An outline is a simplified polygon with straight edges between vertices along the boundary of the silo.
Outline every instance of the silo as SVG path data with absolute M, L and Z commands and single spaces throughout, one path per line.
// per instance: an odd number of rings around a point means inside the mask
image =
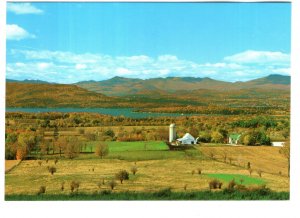
M 169 142 L 174 142 L 172 141 L 176 140 L 176 128 L 175 124 L 171 124 L 169 128 Z

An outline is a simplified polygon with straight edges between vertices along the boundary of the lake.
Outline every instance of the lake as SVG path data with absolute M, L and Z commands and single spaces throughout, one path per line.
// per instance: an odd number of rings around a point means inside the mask
M 96 113 L 109 115 L 116 116 L 121 116 L 133 118 L 143 118 L 164 117 L 168 116 L 169 117 L 188 116 L 197 115 L 195 114 L 191 114 L 169 113 L 158 113 L 138 112 L 134 112 L 134 108 L 6 108 L 6 112 L 25 112 L 32 113 L 53 112 L 61 112 L 65 113 L 72 112 L 83 112 Z

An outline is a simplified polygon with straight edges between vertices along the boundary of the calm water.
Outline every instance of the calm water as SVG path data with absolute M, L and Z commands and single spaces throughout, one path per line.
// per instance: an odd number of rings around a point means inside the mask
M 103 114 L 115 116 L 122 116 L 133 118 L 140 118 L 157 117 L 172 116 L 170 117 L 187 116 L 196 115 L 194 114 L 190 114 L 170 113 L 154 113 L 138 112 L 134 112 L 132 108 L 6 108 L 6 112 L 27 112 L 31 113 L 52 112 L 66 112 L 64 113 L 71 112 L 86 112 Z

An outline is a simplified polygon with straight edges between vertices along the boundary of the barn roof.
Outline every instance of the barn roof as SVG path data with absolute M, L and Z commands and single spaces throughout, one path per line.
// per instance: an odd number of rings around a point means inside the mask
M 229 137 L 234 140 L 238 140 L 240 138 L 241 134 L 239 134 L 233 133 L 235 134 L 230 134 Z
M 195 140 L 195 139 L 191 134 L 187 133 L 186 133 L 182 138 L 176 139 L 180 141 L 183 140 Z

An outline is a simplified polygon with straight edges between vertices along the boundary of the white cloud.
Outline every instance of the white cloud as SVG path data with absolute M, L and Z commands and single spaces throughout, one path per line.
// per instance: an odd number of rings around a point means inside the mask
M 248 50 L 241 53 L 235 54 L 234 55 L 225 57 L 224 60 L 230 62 L 240 63 L 249 64 L 254 63 L 258 64 L 267 63 L 276 63 L 274 62 L 281 63 L 289 63 L 290 61 L 290 56 L 291 55 L 280 52 L 262 51 L 258 51 Z
M 43 10 L 37 8 L 29 3 L 7 3 L 7 11 L 12 12 L 16 14 L 42 14 L 43 12 Z
M 28 38 L 35 38 L 35 35 L 28 33 L 26 30 L 19 26 L 15 24 L 7 24 L 6 27 L 6 39 L 9 40 L 20 40 Z
M 87 65 L 83 64 L 76 64 L 75 69 L 80 70 L 88 68 L 87 67 Z
M 47 63 L 41 62 L 43 63 L 37 63 L 37 68 L 41 70 L 45 70 L 52 66 L 52 63 Z
M 11 55 L 16 57 L 21 58 L 22 62 L 7 64 L 7 76 L 12 79 L 27 78 L 41 79 L 53 82 L 68 83 L 72 83 L 85 80 L 102 80 L 111 78 L 115 76 L 121 76 L 131 78 L 139 78 L 143 79 L 159 77 L 177 76 L 182 77 L 210 77 L 214 79 L 229 81 L 243 81 L 260 77 L 266 76 L 270 74 L 278 73 L 288 75 L 290 71 L 289 66 L 289 62 L 280 62 L 275 61 L 266 63 L 240 62 L 236 63 L 231 61 L 227 57 L 225 62 L 209 63 L 197 63 L 192 61 L 180 59 L 179 57 L 172 55 L 161 55 L 157 57 L 150 57 L 146 55 L 126 56 L 113 57 L 109 55 L 90 53 L 75 54 L 70 52 L 45 50 L 41 51 L 27 50 L 11 50 Z M 284 53 L 282 56 L 290 56 Z M 273 52 L 266 52 L 268 54 Z

